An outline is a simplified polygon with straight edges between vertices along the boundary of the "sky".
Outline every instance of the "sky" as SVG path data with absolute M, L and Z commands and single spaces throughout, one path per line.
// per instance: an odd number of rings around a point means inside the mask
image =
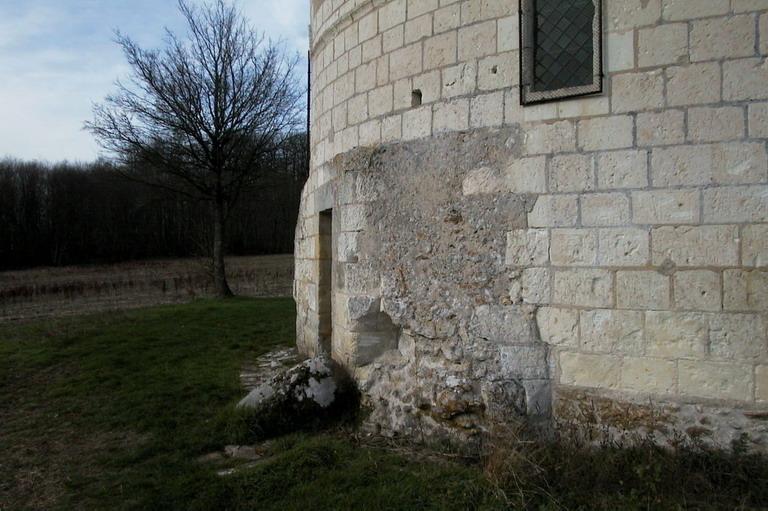
M 84 122 L 92 118 L 92 106 L 114 90 L 114 81 L 128 74 L 128 67 L 119 48 L 114 42 L 115 29 L 133 38 L 146 48 L 161 47 L 165 27 L 177 33 L 184 33 L 184 21 L 177 9 L 176 0 L 0 0 L 0 158 L 7 157 L 55 162 L 63 160 L 87 162 L 97 158 L 101 151 L 92 136 L 82 129 Z M 305 66 L 308 38 L 309 0 L 236 0 L 237 4 L 255 27 L 274 40 L 283 40 L 289 52 L 298 52 Z M 191 0 L 199 4 L 205 0 Z

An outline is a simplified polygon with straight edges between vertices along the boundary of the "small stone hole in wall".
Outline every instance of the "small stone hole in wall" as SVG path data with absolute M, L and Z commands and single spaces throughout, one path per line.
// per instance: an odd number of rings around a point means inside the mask
M 498 70 L 498 66 L 494 65 L 493 67 L 492 65 L 491 72 L 493 74 L 497 74 Z
M 422 91 L 419 89 L 415 89 L 412 93 L 412 107 L 417 107 L 422 105 Z

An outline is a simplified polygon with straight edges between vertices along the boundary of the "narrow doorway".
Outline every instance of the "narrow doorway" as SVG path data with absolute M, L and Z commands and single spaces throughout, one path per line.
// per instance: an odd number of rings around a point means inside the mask
M 322 350 L 327 353 L 331 353 L 333 330 L 332 282 L 333 258 L 333 214 L 331 209 L 320 212 L 319 221 L 319 256 L 318 308 L 319 322 L 319 343 Z

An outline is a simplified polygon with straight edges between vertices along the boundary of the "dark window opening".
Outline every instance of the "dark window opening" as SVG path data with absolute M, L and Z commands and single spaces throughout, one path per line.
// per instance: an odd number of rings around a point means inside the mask
M 317 305 L 318 309 L 319 344 L 324 353 L 331 353 L 333 332 L 333 299 L 332 294 L 333 252 L 333 219 L 332 210 L 321 211 L 319 218 L 319 252 L 318 256 L 319 262 L 318 299 Z
M 601 0 L 520 0 L 521 50 L 521 103 L 530 104 L 602 92 Z
M 412 91 L 412 97 L 411 106 L 413 107 L 417 107 L 422 105 L 422 91 L 418 89 Z

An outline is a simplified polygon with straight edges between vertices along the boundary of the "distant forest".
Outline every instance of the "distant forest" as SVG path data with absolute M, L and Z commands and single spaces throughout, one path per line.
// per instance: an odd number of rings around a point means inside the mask
M 152 258 L 173 258 L 210 255 L 210 209 L 207 204 L 128 180 L 119 174 L 115 165 L 108 162 L 47 164 L 6 159 L 0 161 L 0 271 L 35 267 L 114 262 Z M 265 164 L 259 186 L 243 192 L 239 202 L 228 216 L 227 253 L 233 255 L 291 253 L 301 192 L 308 170 L 305 134 L 296 134 Z

